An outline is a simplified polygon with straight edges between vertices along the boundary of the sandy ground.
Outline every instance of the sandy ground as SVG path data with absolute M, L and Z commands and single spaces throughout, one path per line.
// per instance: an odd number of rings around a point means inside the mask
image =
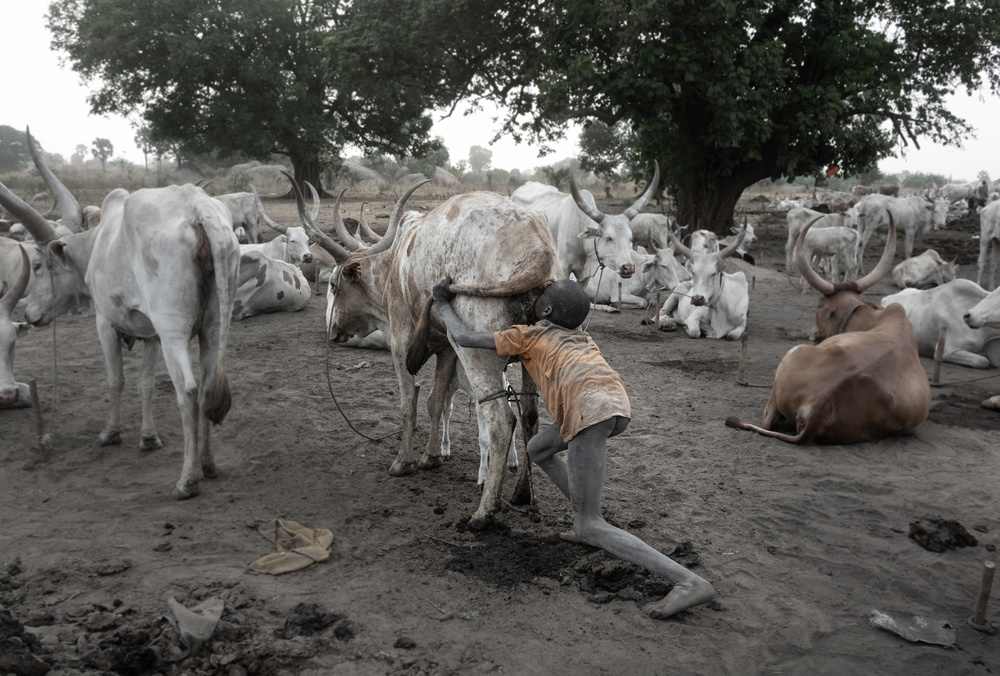
M 290 674 L 980 674 L 1000 671 L 1000 639 L 968 628 L 985 560 L 996 559 L 999 416 L 977 405 L 1000 390 L 1000 380 L 964 382 L 995 374 L 944 364 L 941 381 L 958 384 L 934 389 L 935 411 L 916 434 L 851 446 L 792 446 L 722 425 L 728 415 L 759 421 L 776 366 L 788 348 L 807 341 L 817 295 L 795 291 L 783 273 L 784 226 L 762 223 L 752 284 L 745 385 L 737 383 L 741 345 L 658 332 L 640 323 L 643 312 L 594 313 L 588 328 L 630 391 L 634 417 L 626 433 L 609 442 L 605 516 L 661 550 L 676 556 L 717 587 L 717 601 L 665 621 L 650 620 L 640 607 L 663 594 L 665 584 L 597 550 L 556 539 L 569 523 L 569 505 L 536 468 L 536 510 L 507 509 L 491 532 L 473 533 L 463 527 L 479 500 L 475 416 L 460 393 L 453 424 L 453 458 L 439 469 L 395 479 L 386 474 L 398 446 L 397 386 L 388 353 L 324 345 L 324 297 L 316 297 L 299 313 L 254 317 L 234 325 L 227 359 L 235 406 L 212 438 L 221 477 L 203 483 L 200 497 L 177 503 L 169 494 L 180 473 L 182 436 L 172 386 L 161 363 L 157 374 L 156 414 L 164 449 L 139 455 L 139 397 L 126 396 L 124 446 L 95 447 L 107 403 L 104 367 L 91 313 L 62 319 L 52 328 L 36 329 L 17 345 L 16 374 L 38 380 L 51 447 L 50 460 L 37 463 L 31 412 L 0 410 L 0 625 L 54 669 L 49 673 Z M 334 532 L 331 560 L 279 577 L 248 574 L 247 565 L 273 548 L 254 527 L 277 516 Z M 166 657 L 179 649 L 164 620 L 169 596 L 190 607 L 210 596 L 224 599 L 225 611 L 212 639 L 192 659 L 156 665 L 152 643 Z M 953 649 L 910 642 L 869 625 L 875 609 L 905 620 L 917 615 L 950 623 L 957 638 Z M 908 538 L 909 524 L 927 514 L 959 521 L 978 539 L 979 545 L 934 554 Z M 960 257 L 962 276 L 974 277 L 975 245 L 970 225 L 924 241 Z M 127 392 L 136 393 L 140 345 L 126 359 Z M 267 208 L 278 221 L 294 224 L 292 206 L 271 202 Z M 329 384 L 352 424 L 376 443 L 353 433 L 331 399 Z M 866 294 L 875 300 L 895 290 L 884 280 Z M 422 371 L 421 411 L 433 369 Z M 417 441 L 427 440 L 427 418 L 422 412 Z M 1000 604 L 992 602 L 986 619 L 998 622 Z

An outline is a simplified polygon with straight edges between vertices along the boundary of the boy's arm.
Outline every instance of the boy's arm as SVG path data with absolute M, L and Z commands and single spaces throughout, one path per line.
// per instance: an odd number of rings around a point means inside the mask
M 460 346 L 464 347 L 497 350 L 492 332 L 480 332 L 472 331 L 451 307 L 450 302 L 455 296 L 449 289 L 451 282 L 451 278 L 447 277 L 432 288 L 435 305 L 451 336 Z

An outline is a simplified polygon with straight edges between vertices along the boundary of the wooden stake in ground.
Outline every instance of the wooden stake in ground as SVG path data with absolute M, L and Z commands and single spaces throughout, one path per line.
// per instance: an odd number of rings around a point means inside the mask
M 748 334 L 744 332 L 741 338 L 741 355 L 737 382 L 741 385 L 746 385 L 745 370 L 747 355 L 748 343 Z
M 940 373 L 946 338 L 947 326 L 942 326 L 939 333 L 939 337 L 935 351 L 934 358 L 935 364 L 932 383 L 936 385 L 939 384 L 940 378 Z
M 411 412 L 413 423 L 413 430 L 416 431 L 417 410 L 418 398 L 419 400 L 420 385 L 416 384 L 414 387 L 414 395 L 413 402 L 411 408 Z
M 47 439 L 45 435 L 40 402 L 38 394 L 37 384 L 35 379 L 31 379 L 28 384 L 32 406 L 32 411 L 38 444 L 38 460 L 45 461 L 49 460 L 49 452 L 47 446 Z
M 618 299 L 617 306 L 619 313 L 622 308 L 622 284 L 619 280 L 618 285 Z
M 995 563 L 987 560 L 984 564 L 982 577 L 974 613 L 968 620 L 968 624 L 977 630 L 992 633 L 992 627 L 986 624 L 986 613 L 992 586 L 995 568 Z

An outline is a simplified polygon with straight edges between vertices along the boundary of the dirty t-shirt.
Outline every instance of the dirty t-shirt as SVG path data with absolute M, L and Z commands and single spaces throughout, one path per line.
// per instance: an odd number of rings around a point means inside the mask
M 566 329 L 543 319 L 534 325 L 516 325 L 507 330 L 494 333 L 494 342 L 499 356 L 517 356 L 539 388 L 547 409 L 559 427 L 563 440 L 568 442 L 585 428 L 615 416 L 630 418 L 630 403 L 619 375 L 608 365 L 595 342 L 583 331 Z

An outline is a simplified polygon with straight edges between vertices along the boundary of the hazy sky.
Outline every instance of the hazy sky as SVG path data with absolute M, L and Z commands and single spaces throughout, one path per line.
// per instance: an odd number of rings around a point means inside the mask
M 86 99 L 88 92 L 74 72 L 59 65 L 60 55 L 50 50 L 50 36 L 43 22 L 48 0 L 0 0 L 0 15 L 3 19 L 4 37 L 0 42 L 0 63 L 6 64 L 3 75 L 4 96 L 0 101 L 0 123 L 19 129 L 29 126 L 47 151 L 60 153 L 68 160 L 78 143 L 89 146 L 96 137 L 111 139 L 116 155 L 140 164 L 144 159 L 133 141 L 135 133 L 128 120 L 121 117 L 99 117 L 90 115 Z M 1000 98 L 955 94 L 951 109 L 977 129 L 977 138 L 969 139 L 962 149 L 946 148 L 922 142 L 920 151 L 909 147 L 904 157 L 885 159 L 879 166 L 886 173 L 906 171 L 944 174 L 955 180 L 972 180 L 984 169 L 995 180 L 1000 178 Z M 450 118 L 443 120 L 436 114 L 432 135 L 443 137 L 453 163 L 467 158 L 470 146 L 481 145 L 493 150 L 492 162 L 494 167 L 529 171 L 538 165 L 549 164 L 577 154 L 578 127 L 569 127 L 566 141 L 551 144 L 555 152 L 543 158 L 538 158 L 538 149 L 503 139 L 492 146 L 488 144 L 499 124 L 492 120 L 497 112 L 463 116 L 460 106 Z

